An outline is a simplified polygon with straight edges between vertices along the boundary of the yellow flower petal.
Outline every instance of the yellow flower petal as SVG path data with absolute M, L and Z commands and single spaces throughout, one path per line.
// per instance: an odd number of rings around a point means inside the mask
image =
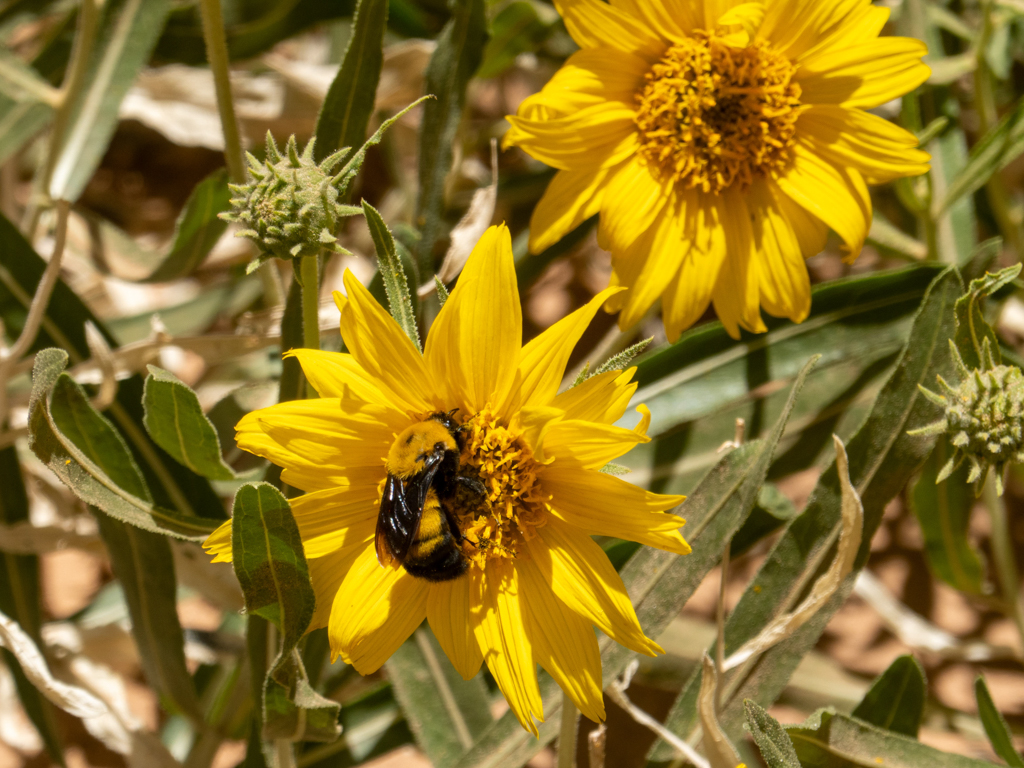
M 860 252 L 870 224 L 870 206 L 865 212 L 863 193 L 856 188 L 853 178 L 817 156 L 809 147 L 799 143 L 794 146 L 795 161 L 789 171 L 775 180 L 779 188 L 797 203 L 832 228 L 844 241 L 852 255 Z
M 428 336 L 425 353 L 432 375 L 447 384 L 452 395 L 472 416 L 489 402 L 496 406 L 503 404 L 513 388 L 521 346 L 522 318 L 509 230 L 502 225 L 487 230 L 472 252 L 454 290 L 439 314 Z
M 809 276 L 803 258 L 799 241 L 777 201 L 771 184 L 763 181 L 753 185 L 747 194 L 752 208 L 759 211 L 753 222 L 754 245 L 759 268 L 760 300 L 767 312 L 778 317 L 785 317 L 797 323 L 802 322 L 809 314 L 811 301 Z M 779 190 L 778 197 L 785 197 Z
M 818 254 L 825 249 L 829 229 L 827 225 L 796 202 L 774 184 L 769 182 L 770 187 L 778 205 L 793 231 L 800 245 L 801 253 L 805 259 Z
M 346 270 L 344 277 L 347 299 L 342 306 L 341 330 L 344 341 L 352 355 L 369 376 L 376 380 L 379 388 L 387 390 L 394 404 L 407 413 L 425 413 L 433 409 L 430 399 L 423 394 L 431 381 L 421 355 L 412 342 L 390 315 L 372 296 L 350 271 Z
M 607 180 L 598 232 L 598 241 L 601 248 L 611 251 L 630 248 L 664 213 L 670 217 L 674 185 L 670 179 L 659 182 L 652 176 L 649 168 L 634 159 L 625 163 Z
M 507 118 L 512 127 L 505 138 L 505 145 L 518 145 L 532 156 L 553 167 L 565 170 L 580 169 L 609 168 L 632 156 L 638 147 L 634 123 L 634 110 L 617 102 L 609 102 L 584 109 L 570 116 L 543 120 L 512 116 Z
M 455 668 L 464 679 L 469 680 L 478 673 L 484 657 L 475 636 L 475 627 L 479 620 L 479 592 L 481 587 L 478 581 L 479 571 L 473 569 L 462 578 L 431 584 L 427 604 L 427 617 L 434 635 Z
M 479 622 L 474 625 L 474 632 L 487 666 L 521 725 L 537 737 L 538 731 L 534 719 L 543 722 L 543 706 L 536 678 L 535 663 L 529 639 L 523 631 L 523 607 L 519 576 L 513 564 L 505 560 L 493 560 L 480 577 L 482 611 Z
M 772 45 L 791 59 L 796 59 L 813 46 L 833 32 L 848 18 L 866 5 L 870 5 L 870 0 L 833 0 L 827 3 L 820 0 L 787 0 L 767 3 L 765 19 L 759 31 L 760 36 L 770 41 Z
M 525 598 L 522 602 L 525 630 L 530 640 L 535 658 L 569 696 L 583 715 L 598 723 L 606 718 L 603 700 L 601 660 L 597 639 L 590 623 L 571 610 L 556 597 L 532 561 L 524 561 L 516 567 Z
M 564 411 L 566 419 L 577 419 L 604 424 L 612 424 L 622 417 L 638 384 L 631 380 L 637 368 L 633 367 L 623 371 L 610 371 L 593 376 L 582 383 L 559 394 L 552 400 L 551 405 Z
M 321 557 L 333 551 L 358 544 L 365 544 L 373 538 L 379 509 L 377 487 L 368 484 L 356 486 L 341 486 L 305 494 L 290 501 L 291 508 L 302 539 L 306 557 L 310 559 Z
M 549 117 L 560 116 L 608 101 L 616 101 L 628 107 L 633 105 L 636 90 L 640 87 L 650 66 L 649 62 L 631 53 L 615 49 L 603 48 L 580 50 L 571 55 L 539 93 L 527 98 L 545 105 L 551 110 Z
M 363 675 L 377 671 L 419 625 L 425 619 L 429 582 L 411 576 L 402 568 L 379 566 L 374 548 L 372 544 L 359 552 L 340 584 L 332 604 L 328 629 L 332 650 Z
M 315 611 L 307 632 L 328 626 L 334 599 L 343 580 L 365 548 L 358 546 L 354 546 L 336 550 L 322 557 L 308 560 L 309 573 L 315 596 Z
M 828 31 L 821 33 L 816 41 L 793 59 L 798 62 L 811 61 L 817 56 L 830 50 L 849 48 L 863 43 L 878 37 L 890 16 L 890 8 L 874 6 L 869 3 L 862 3 L 837 22 L 833 23 Z M 849 5 L 839 3 L 840 11 Z
M 618 643 L 636 652 L 651 656 L 663 651 L 659 645 L 644 635 L 622 581 L 605 554 L 589 536 L 553 515 L 527 544 L 530 556 L 558 598 L 574 611 L 591 622 Z
M 686 497 L 653 493 L 611 475 L 584 469 L 567 461 L 557 461 L 545 471 L 543 479 L 544 487 L 552 496 L 551 504 L 554 516 L 584 533 L 609 536 L 637 542 L 680 554 L 689 554 L 690 548 L 679 532 L 685 522 L 684 518 L 664 512 L 679 505 Z
M 745 197 L 734 190 L 722 196 L 723 204 L 720 209 L 724 212 L 723 223 L 725 228 L 727 243 L 726 257 L 713 292 L 713 300 L 716 312 L 727 331 L 734 338 L 739 338 L 739 326 L 756 333 L 766 331 L 760 312 L 758 272 L 751 219 L 761 214 L 759 209 L 754 209 L 752 216 Z
M 802 63 L 795 77 L 802 87 L 802 101 L 806 104 L 837 104 L 847 107 L 873 108 L 913 90 L 927 80 L 931 69 L 920 60 L 928 51 L 923 42 L 908 38 L 884 37 L 846 49 L 832 49 Z
M 366 372 L 353 356 L 348 354 L 301 348 L 297 348 L 285 353 L 284 357 L 295 357 L 302 367 L 304 375 L 320 396 L 325 398 L 354 396 L 367 402 L 386 408 L 392 408 L 392 401 L 380 388 L 376 379 Z
M 637 429 L 631 430 L 608 424 L 596 424 L 590 421 L 572 420 L 561 420 L 551 426 L 547 433 L 545 445 L 548 454 L 557 459 L 570 459 L 589 469 L 599 469 L 631 450 L 635 445 L 650 442 L 645 433 L 650 420 L 650 415 L 645 406 L 640 406 L 644 408 L 643 417 Z
M 662 37 L 675 41 L 680 40 L 695 28 L 702 26 L 700 11 L 691 0 L 611 0 L 611 5 L 624 11 L 645 24 L 649 29 L 654 30 Z
M 666 46 L 658 35 L 635 17 L 615 7 L 596 0 L 555 0 L 555 5 L 574 41 L 582 48 L 610 48 L 641 55 L 650 60 L 655 59 Z
M 608 288 L 597 295 L 584 306 L 552 325 L 522 348 L 519 359 L 522 400 L 523 405 L 548 405 L 555 396 L 564 375 L 566 365 L 574 348 L 604 302 L 622 288 Z
M 535 207 L 531 218 L 529 248 L 532 253 L 538 253 L 553 245 L 569 232 L 591 217 L 598 214 L 604 195 L 604 185 L 607 177 L 614 169 L 597 168 L 592 170 L 558 171 Z
M 225 522 L 209 535 L 202 545 L 203 549 L 209 554 L 214 556 L 212 562 L 232 562 L 232 522 L 230 519 Z
M 808 109 L 801 114 L 798 125 L 804 140 L 813 151 L 824 159 L 839 167 L 847 166 L 858 170 L 869 184 L 879 184 L 903 177 L 923 174 L 929 170 L 930 154 L 919 150 L 916 136 L 884 119 L 861 110 L 832 105 L 818 105 Z

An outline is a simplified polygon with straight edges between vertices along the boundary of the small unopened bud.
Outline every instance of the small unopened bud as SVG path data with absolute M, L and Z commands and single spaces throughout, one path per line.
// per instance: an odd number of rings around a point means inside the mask
M 231 212 L 221 214 L 222 219 L 239 222 L 245 227 L 236 235 L 254 240 L 261 254 L 249 267 L 250 272 L 269 258 L 291 259 L 318 255 L 323 249 L 348 254 L 338 243 L 335 235 L 340 219 L 362 213 L 360 208 L 339 203 L 339 186 L 348 180 L 331 174 L 352 150 L 346 148 L 332 154 L 318 164 L 313 159 L 314 140 L 310 140 L 300 155 L 295 137 L 290 137 L 283 155 L 268 132 L 265 161 L 261 162 L 248 153 L 250 182 L 229 187 L 233 193 Z
M 978 494 L 990 468 L 994 467 L 997 491 L 1001 496 L 1006 464 L 1011 461 L 1024 462 L 1024 374 L 1017 366 L 994 365 L 989 354 L 984 370 L 971 370 L 966 367 L 955 345 L 950 341 L 960 381 L 955 387 L 938 376 L 944 395 L 933 392 L 921 386 L 920 391 L 931 401 L 945 409 L 944 418 L 908 434 L 914 435 L 947 434 L 956 451 L 938 475 L 937 482 L 945 481 L 966 459 L 970 465 L 969 482 L 975 483 Z

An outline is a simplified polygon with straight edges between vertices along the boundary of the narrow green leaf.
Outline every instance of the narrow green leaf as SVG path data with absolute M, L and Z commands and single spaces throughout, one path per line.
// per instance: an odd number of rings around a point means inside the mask
M 975 683 L 975 690 L 979 715 L 994 752 L 1013 768 L 1024 768 L 1024 759 L 1014 746 L 1012 735 L 1006 722 L 994 704 L 983 677 L 979 676 Z
M 339 732 L 337 725 L 338 705 L 319 696 L 310 686 L 296 647 L 313 616 L 315 600 L 301 539 L 288 502 L 278 490 L 268 483 L 246 484 L 237 492 L 234 502 L 232 536 L 234 569 L 244 593 L 247 614 L 260 616 L 274 623 L 281 631 L 281 650 L 276 660 L 269 666 L 263 691 L 263 736 L 267 739 L 334 741 Z
M 0 552 L 0 612 L 14 620 L 38 645 L 42 645 L 40 633 L 41 623 L 39 558 L 34 555 L 17 555 Z M 5 648 L 0 656 L 12 673 L 19 698 L 27 714 L 41 736 L 51 760 L 65 766 L 61 736 L 55 718 L 53 707 L 30 681 L 14 655 Z M 23 523 L 29 519 L 29 505 L 16 449 L 11 446 L 0 451 L 0 521 L 5 525 Z
M 982 277 L 972 281 L 966 294 L 957 301 L 955 309 L 957 328 L 954 340 L 965 364 L 970 369 L 986 369 L 984 349 L 986 344 L 997 365 L 1001 360 L 998 338 L 982 312 L 985 299 L 1013 281 L 1021 273 L 1022 265 L 1017 264 L 995 273 L 987 273 Z
M 611 371 L 623 370 L 627 369 L 635 358 L 643 353 L 654 339 L 651 337 L 635 344 L 610 358 L 598 368 L 594 371 L 592 375 L 599 375 Z
M 316 142 L 314 153 L 315 160 L 319 162 L 341 147 L 353 147 L 362 144 L 374 106 L 375 95 L 383 63 L 383 36 L 387 26 L 388 4 L 386 0 L 359 0 L 356 7 L 349 40 L 341 66 L 328 91 L 320 110 L 315 130 Z
M 216 430 L 204 413 L 194 391 L 169 372 L 151 365 L 144 386 L 144 426 L 154 441 L 177 461 L 198 474 L 214 480 L 232 480 L 237 475 L 222 459 L 220 442 Z
M 474 743 L 492 723 L 486 686 L 479 675 L 468 681 L 461 679 L 430 632 L 420 628 L 387 662 L 388 676 L 418 744 L 434 766 L 450 765 Z
M 118 123 L 118 112 L 121 102 L 143 67 L 149 60 L 170 11 L 170 0 L 112 0 L 104 5 L 95 51 L 87 73 L 83 89 L 73 110 L 68 129 L 55 158 L 49 191 L 51 198 L 76 201 L 101 160 Z
M 982 595 L 984 590 L 984 567 L 979 553 L 968 537 L 970 515 L 976 500 L 972 488 L 967 482 L 969 467 L 965 465 L 956 470 L 946 483 L 935 483 L 939 472 L 953 454 L 947 439 L 938 441 L 909 496 L 909 501 L 923 532 L 927 561 L 933 574 L 958 590 L 967 594 Z
M 991 768 L 991 763 L 941 751 L 908 737 L 829 710 L 819 710 L 803 724 L 786 728 L 803 768 L 834 768 L 841 765 L 850 768 L 878 768 L 879 764 L 893 768 L 918 768 L 923 765 L 932 768 Z
M 656 638 L 662 633 L 720 558 L 727 543 L 750 513 L 800 392 L 818 358 L 808 361 L 794 381 L 785 406 L 766 438 L 747 443 L 725 455 L 705 477 L 678 511 L 688 520 L 683 532 L 694 551 L 685 557 L 646 547 L 639 549 L 620 571 L 641 625 L 649 636 Z M 510 711 L 502 716 L 456 764 L 456 768 L 500 768 L 524 764 L 557 735 L 562 701 L 560 689 L 548 675 L 539 675 L 545 717 L 538 740 L 524 731 Z M 635 654 L 607 638 L 602 638 L 600 644 L 605 685 L 620 675 Z
M 723 701 L 721 721 L 728 735 L 738 739 L 744 718 L 742 702 L 747 697 L 765 706 L 775 701 L 806 652 L 814 645 L 827 623 L 851 591 L 856 573 L 866 561 L 870 541 L 880 522 L 883 509 L 921 465 L 934 447 L 934 437 L 907 435 L 908 431 L 934 421 L 934 406 L 919 393 L 918 385 L 953 370 L 948 341 L 954 331 L 953 306 L 964 290 L 956 268 L 948 268 L 932 283 L 918 312 L 900 360 L 878 396 L 864 424 L 847 445 L 851 481 L 862 500 L 865 513 L 863 540 L 853 571 L 830 601 L 792 636 L 769 650 L 753 664 L 740 669 L 730 681 L 730 693 Z M 835 461 L 823 474 L 805 510 L 788 525 L 727 621 L 725 629 L 726 654 L 734 652 L 777 615 L 794 607 L 806 587 L 828 566 L 840 527 L 841 488 Z M 687 683 L 668 716 L 665 726 L 686 740 L 698 728 L 694 711 L 700 681 L 697 673 Z M 672 760 L 673 751 L 659 741 L 648 756 L 649 766 L 661 766 Z
M 876 679 L 863 699 L 853 711 L 853 716 L 886 730 L 916 738 L 922 721 L 927 694 L 927 687 L 923 669 L 913 656 L 905 655 L 898 658 Z
M 362 207 L 378 258 L 378 267 L 387 296 L 392 316 L 420 351 L 422 348 L 417 323 L 406 275 L 393 236 L 378 211 L 363 199 Z
M 757 502 L 748 519 L 733 538 L 730 548 L 731 556 L 735 557 L 751 548 L 755 544 L 787 523 L 797 515 L 797 509 L 789 499 L 772 483 L 765 483 L 759 491 Z
M 419 156 L 419 181 L 420 195 L 417 205 L 416 218 L 422 233 L 417 260 L 422 275 L 433 272 L 434 248 L 442 236 L 445 181 L 452 166 L 453 147 L 464 110 L 468 83 L 480 64 L 488 38 L 486 14 L 484 0 L 453 0 L 453 17 L 442 31 L 427 69 L 425 91 L 438 97 L 425 105 L 420 133 Z
M 188 276 L 203 263 L 216 243 L 226 230 L 227 223 L 219 218 L 219 214 L 230 209 L 230 195 L 227 185 L 227 177 L 225 169 L 218 169 L 202 180 L 193 190 L 175 224 L 174 236 L 169 250 L 159 256 L 159 261 L 143 282 L 167 282 Z
M 132 624 L 132 632 L 139 650 L 143 669 L 150 684 L 191 718 L 201 722 L 202 716 L 192 679 L 185 662 L 183 633 L 176 609 L 176 584 L 173 556 L 168 541 L 162 535 L 143 530 L 97 512 L 100 533 L 109 554 L 115 575 L 122 585 Z
M 802 768 L 789 736 L 777 720 L 755 702 L 748 699 L 744 701 L 746 721 L 752 736 L 769 768 Z
M 29 406 L 29 446 L 40 460 L 70 489 L 82 500 L 121 521 L 151 532 L 197 540 L 203 539 L 217 527 L 217 521 L 158 507 L 152 502 L 152 495 L 132 455 L 120 434 L 106 418 L 94 410 L 80 386 L 64 372 L 67 362 L 67 353 L 53 348 L 38 353 L 33 371 L 33 385 Z
M 542 21 L 535 7 L 529 2 L 518 0 L 503 7 L 494 18 L 490 37 L 485 48 L 481 65 L 477 74 L 481 78 L 496 77 L 512 66 L 519 55 L 536 50 L 549 35 L 551 27 Z
M 961 198 L 971 194 L 985 185 L 992 175 L 1000 171 L 1024 152 L 1024 97 L 1021 97 L 1013 109 L 972 148 L 969 159 L 965 167 L 956 175 L 934 207 L 936 212 L 941 214 Z

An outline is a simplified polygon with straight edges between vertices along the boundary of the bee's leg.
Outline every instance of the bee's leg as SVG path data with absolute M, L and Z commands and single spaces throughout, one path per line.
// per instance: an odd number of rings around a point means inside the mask
M 451 535 L 457 545 L 461 545 L 464 539 L 455 517 L 446 505 L 442 504 L 441 508 L 445 516 L 449 529 Z
M 459 475 L 456 479 L 457 481 L 475 493 L 480 496 L 486 496 L 487 494 L 486 488 L 480 480 L 476 478 L 463 475 Z

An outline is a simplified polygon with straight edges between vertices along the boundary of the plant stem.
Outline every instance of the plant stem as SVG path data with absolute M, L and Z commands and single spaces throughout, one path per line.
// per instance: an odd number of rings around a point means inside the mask
M 1021 650 L 1024 651 L 1024 609 L 1020 597 L 1020 582 L 1005 504 L 996 491 L 994 470 L 990 470 L 989 475 L 984 484 L 983 496 L 991 521 L 991 544 L 995 568 L 1002 590 L 1004 607 L 1017 628 L 1021 642 Z
M 306 256 L 301 258 L 299 264 L 302 295 L 302 309 L 303 347 L 313 349 L 320 349 L 319 324 L 319 258 L 315 256 Z
M 998 120 L 998 111 L 993 80 L 994 76 L 985 57 L 985 52 L 993 31 L 991 12 L 992 0 L 982 0 L 983 21 L 976 48 L 977 64 L 974 74 L 974 104 L 979 120 L 980 135 L 986 136 Z M 1024 258 L 1024 227 L 1012 210 L 1009 201 L 1009 193 L 999 170 L 995 170 L 986 183 L 986 193 L 995 219 L 1002 235 L 1015 252 L 1018 259 Z
M 276 759 L 277 768 L 295 768 L 296 764 L 292 742 L 284 739 L 274 740 L 274 749 L 277 760 Z
M 557 768 L 573 768 L 575 764 L 575 754 L 577 723 L 579 713 L 574 703 L 567 694 L 563 693 L 560 726 L 557 754 Z
M 201 0 L 200 5 L 204 40 L 208 62 L 212 72 L 225 146 L 224 155 L 230 181 L 235 184 L 245 184 L 247 175 L 240 131 L 231 93 L 229 58 L 221 5 L 221 0 Z M 270 306 L 281 306 L 284 302 L 284 291 L 279 272 L 272 260 L 261 266 L 258 271 L 262 280 L 266 302 Z

